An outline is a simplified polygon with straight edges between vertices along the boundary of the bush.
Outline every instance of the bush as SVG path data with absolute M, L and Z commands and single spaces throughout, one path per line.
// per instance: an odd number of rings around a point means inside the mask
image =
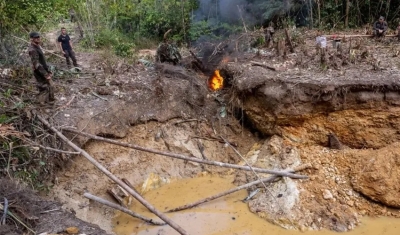
M 115 46 L 114 47 L 114 52 L 117 56 L 126 57 L 131 57 L 133 54 L 133 50 L 134 44 L 130 43 L 119 43 Z

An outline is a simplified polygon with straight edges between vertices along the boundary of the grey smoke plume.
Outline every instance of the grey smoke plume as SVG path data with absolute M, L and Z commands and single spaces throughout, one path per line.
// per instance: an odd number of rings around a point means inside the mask
M 306 25 L 308 18 L 308 0 L 225 0 L 199 0 L 199 8 L 194 12 L 192 20 L 192 35 L 202 35 L 200 36 L 194 37 L 194 40 L 207 41 L 209 36 L 224 37 L 243 26 L 243 20 L 249 30 L 254 26 L 263 24 L 265 26 L 271 20 L 276 23 L 278 17 L 284 17 L 289 16 L 299 25 Z
M 244 0 L 199 0 L 199 9 L 194 13 L 195 15 L 194 21 L 208 20 L 221 22 L 225 23 L 240 24 L 241 22 L 241 16 L 246 22 L 246 24 L 253 24 L 262 22 L 261 15 L 257 16 L 257 15 L 252 14 L 256 12 L 251 12 L 251 9 L 254 4 L 248 2 L 256 2 L 261 0 L 252 1 Z M 238 11 L 240 7 L 240 12 Z

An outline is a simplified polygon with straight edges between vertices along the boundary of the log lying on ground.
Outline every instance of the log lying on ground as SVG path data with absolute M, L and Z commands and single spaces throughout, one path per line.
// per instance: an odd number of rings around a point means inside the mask
M 220 162 L 216 161 L 212 161 L 198 158 L 186 156 L 186 155 L 167 152 L 156 150 L 132 144 L 122 142 L 98 136 L 83 132 L 78 131 L 70 128 L 63 129 L 92 139 L 106 142 L 117 145 L 134 149 L 142 151 L 161 155 L 175 158 L 199 163 L 203 164 L 212 165 L 228 168 L 250 171 L 254 170 L 255 172 L 272 174 L 282 176 L 299 179 L 306 179 L 309 177 L 302 175 L 294 174 L 287 171 L 271 170 L 265 169 L 238 165 Z
M 167 213 L 174 212 L 183 210 L 195 207 L 199 205 L 213 200 L 233 193 L 251 187 L 251 186 L 259 184 L 263 182 L 264 183 L 272 182 L 280 176 L 274 175 L 269 177 L 260 179 L 249 183 L 229 190 L 200 200 L 195 202 L 178 207 L 169 210 L 165 212 Z M 306 164 L 298 167 L 292 170 L 284 170 L 287 172 L 293 172 L 303 170 L 312 166 L 310 164 Z
M 59 137 L 70 146 L 77 151 L 94 165 L 112 180 L 118 184 L 148 209 L 173 228 L 180 234 L 184 235 L 188 234 L 186 231 L 155 208 L 140 195 L 133 190 L 127 185 L 124 183 L 98 162 L 90 155 L 84 150 L 79 147 L 73 143 L 59 131 L 47 122 L 44 118 L 39 115 L 36 115 L 39 120 L 50 129 Z
M 374 35 L 362 34 L 360 35 L 324 35 L 325 37 L 330 38 L 345 38 L 360 37 L 374 37 Z M 385 35 L 385 37 L 398 37 L 398 35 Z
M 268 65 L 253 61 L 251 61 L 251 65 L 254 66 L 259 66 L 264 68 L 269 69 L 273 71 L 278 71 L 278 69 L 272 66 Z
M 137 218 L 151 224 L 156 225 L 166 225 L 166 223 L 162 222 L 152 221 L 154 220 L 145 217 L 117 204 L 110 202 L 102 198 L 96 196 L 89 193 L 84 193 L 84 197 L 93 200 L 102 204 L 108 206 L 112 208 L 123 212 L 135 218 Z

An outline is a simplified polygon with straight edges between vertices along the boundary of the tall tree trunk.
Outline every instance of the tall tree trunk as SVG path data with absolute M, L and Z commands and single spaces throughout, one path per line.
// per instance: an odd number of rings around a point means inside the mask
M 186 35 L 185 20 L 185 13 L 184 0 L 181 0 L 181 4 L 182 18 L 182 23 L 183 37 L 183 41 L 186 42 Z
M 312 30 L 313 26 L 313 11 L 312 7 L 313 3 L 312 5 L 312 0 L 309 0 L 309 8 L 310 20 L 310 24 L 309 26 Z
M 318 21 L 317 20 L 318 27 L 321 27 L 321 3 L 320 1 L 322 0 L 317 0 L 317 7 Z
M 390 8 L 390 6 L 391 0 L 388 0 L 386 4 L 387 4 L 386 9 L 386 13 L 385 17 L 387 18 L 389 14 Z
M 345 28 L 348 28 L 349 20 L 349 14 L 350 4 L 350 0 L 346 0 L 345 13 L 345 20 L 344 24 Z
M 0 58 L 1 59 L 5 59 L 7 62 L 8 58 L 8 54 L 7 51 L 5 47 L 4 40 L 5 38 L 4 37 L 5 35 L 2 30 L 2 26 L 0 24 L 0 55 L 1 55 Z M 4 58 L 1 58 L 3 56 L 4 56 Z

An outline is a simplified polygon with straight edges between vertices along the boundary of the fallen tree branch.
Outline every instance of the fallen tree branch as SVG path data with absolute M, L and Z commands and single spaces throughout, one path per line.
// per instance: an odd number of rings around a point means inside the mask
M 102 99 L 103 100 L 108 101 L 108 99 L 103 97 L 92 91 L 91 94 L 98 98 Z
M 32 146 L 38 147 L 48 150 L 60 153 L 75 155 L 77 155 L 81 153 L 79 152 L 66 151 L 62 150 L 53 148 L 44 146 L 36 143 L 32 143 Z
M 191 138 L 200 139 L 211 141 L 218 141 L 220 143 L 226 143 L 225 140 L 224 140 L 221 138 L 219 138 L 211 136 L 207 137 L 199 136 L 191 136 Z M 236 143 L 232 142 L 227 142 L 233 146 L 237 147 L 238 145 Z
M 260 179 L 249 183 L 229 190 L 224 192 L 220 193 L 214 195 L 200 200 L 195 202 L 178 207 L 169 210 L 165 212 L 167 213 L 174 212 L 183 210 L 195 207 L 199 205 L 213 200 L 233 193 L 241 190 L 246 189 L 254 185 L 256 185 L 262 183 L 266 183 L 271 182 L 278 178 L 280 176 L 274 175 L 269 177 Z M 306 164 L 301 166 L 300 166 L 295 169 L 291 170 L 285 170 L 286 173 L 294 172 L 298 171 L 311 167 L 311 165 L 310 164 Z
M 343 39 L 343 38 L 360 37 L 376 37 L 372 34 L 370 35 L 366 34 L 363 34 L 359 35 L 324 35 L 325 37 L 330 38 L 339 38 Z M 386 35 L 383 37 L 398 37 L 398 35 Z
M 180 120 L 173 123 L 173 125 L 175 125 L 188 122 L 201 122 L 201 120 L 197 119 L 186 119 L 184 120 Z
M 122 142 L 102 137 L 83 132 L 74 129 L 66 128 L 62 130 L 64 130 L 88 137 L 92 139 L 102 141 L 113 144 L 138 150 L 142 151 L 161 155 L 189 161 L 210 165 L 213 165 L 221 167 L 237 169 L 251 171 L 250 167 L 220 162 L 216 161 L 212 161 L 188 156 L 182 154 L 178 154 L 170 152 L 166 152 L 152 149 L 132 144 Z M 302 175 L 294 174 L 286 171 L 272 170 L 265 169 L 261 168 L 253 168 L 254 171 L 262 173 L 274 174 L 275 175 L 288 177 L 298 179 L 306 179 L 309 177 Z
M 126 178 L 122 178 L 122 181 L 127 185 L 133 190 L 139 194 L 139 193 L 135 188 Z
M 276 68 L 272 66 L 266 65 L 258 62 L 252 61 L 250 62 L 252 66 L 259 66 L 264 68 L 269 69 L 273 71 L 277 71 L 277 68 Z
M 98 162 L 90 155 L 86 151 L 82 149 L 72 142 L 59 131 L 54 127 L 47 122 L 44 118 L 39 115 L 36 115 L 39 120 L 46 126 L 54 132 L 59 137 L 70 146 L 77 151 L 88 160 L 108 177 L 119 185 L 129 193 L 143 205 L 153 213 L 173 228 L 180 234 L 184 235 L 188 234 L 186 231 L 159 211 L 142 197 L 141 195 L 137 193 L 124 183 Z
M 235 188 L 229 190 L 200 200 L 195 202 L 178 207 L 171 209 L 165 212 L 167 213 L 179 211 L 195 207 L 199 205 L 213 200 L 222 197 L 244 189 L 246 189 L 254 185 L 258 184 L 262 182 L 271 182 L 280 176 L 275 175 L 255 181 L 249 183 Z
M 17 215 L 13 214 L 10 210 L 7 210 L 7 215 L 9 215 L 11 217 L 20 224 L 28 230 L 34 234 L 36 234 L 36 232 L 23 222 L 22 219 L 20 219 Z M 6 211 L 5 210 L 5 209 L 1 203 L 0 205 L 0 210 Z
M 84 193 L 84 197 L 95 201 L 107 206 L 125 213 L 135 218 L 137 218 L 151 224 L 156 225 L 164 225 L 167 223 L 154 221 L 153 220 L 145 217 L 117 204 L 113 203 L 102 198 L 96 196 L 89 193 Z
M 6 197 L 4 197 L 3 215 L 2 216 L 0 219 L 0 225 L 4 225 L 6 224 L 6 220 L 8 209 L 8 201 Z

